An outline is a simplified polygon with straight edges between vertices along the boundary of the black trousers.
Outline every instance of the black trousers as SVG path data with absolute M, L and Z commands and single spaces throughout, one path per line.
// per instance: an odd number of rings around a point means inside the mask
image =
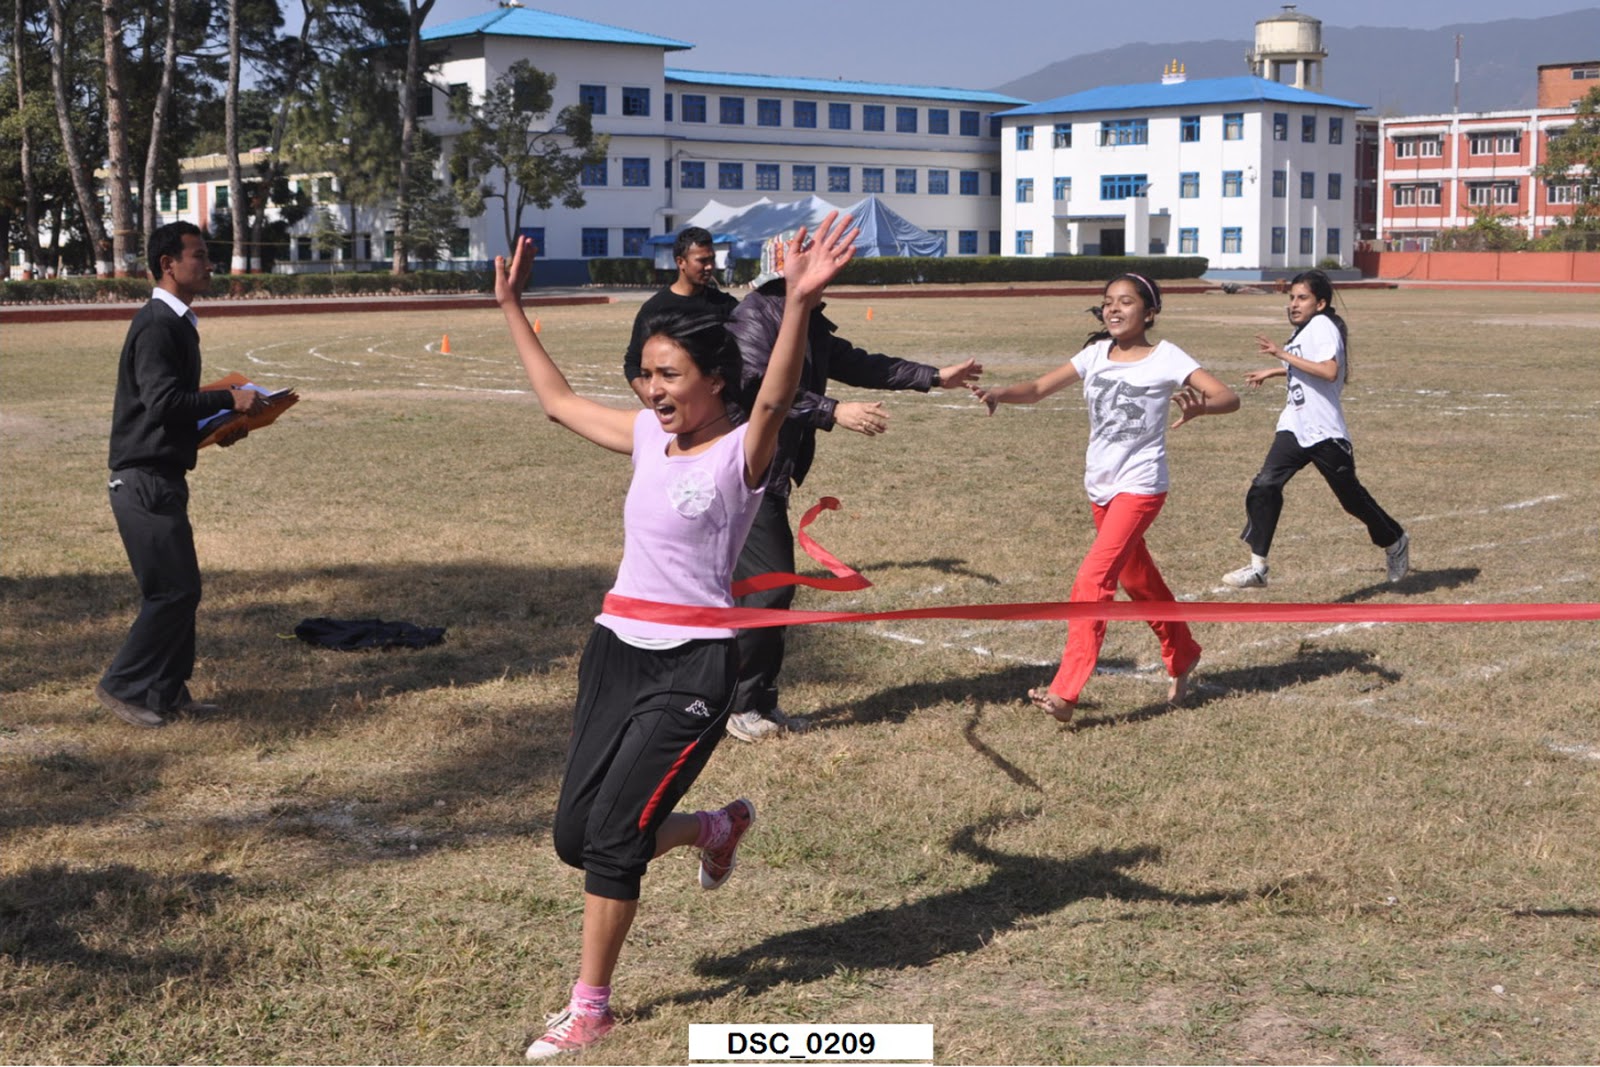
M 585 892 L 608 899 L 637 900 L 642 878 L 654 854 L 657 830 L 698 777 L 724 734 L 735 675 L 732 640 L 697 640 L 666 650 L 643 650 L 623 642 L 609 627 L 595 625 L 579 666 L 579 691 L 553 832 L 557 854 L 566 864 L 586 871 Z
M 786 627 L 765 627 L 738 631 L 735 639 L 739 655 L 739 676 L 733 704 L 734 712 L 754 711 L 769 715 L 778 705 L 777 679 L 783 665 Z M 795 569 L 795 542 L 788 515 L 788 498 L 775 496 L 769 488 L 759 505 L 756 517 L 734 571 L 735 581 L 770 572 L 792 573 Z M 795 594 L 793 585 L 736 598 L 739 607 L 786 609 L 792 604 Z
M 113 697 L 162 713 L 184 704 L 195 661 L 196 610 L 201 599 L 201 578 L 188 511 L 189 494 L 183 470 L 139 467 L 111 471 L 108 489 L 111 507 L 141 595 L 140 610 L 124 642 L 100 682 Z
M 1374 545 L 1386 548 L 1395 543 L 1404 533 L 1403 528 L 1379 506 L 1357 478 L 1352 444 L 1346 439 L 1325 439 L 1308 448 L 1301 446 L 1291 431 L 1278 431 L 1261 469 L 1252 482 L 1246 497 L 1247 522 L 1241 536 L 1249 545 L 1253 553 L 1265 557 L 1269 553 L 1283 505 L 1283 488 L 1291 478 L 1308 464 L 1314 464 L 1334 493 L 1344 510 L 1364 524 Z

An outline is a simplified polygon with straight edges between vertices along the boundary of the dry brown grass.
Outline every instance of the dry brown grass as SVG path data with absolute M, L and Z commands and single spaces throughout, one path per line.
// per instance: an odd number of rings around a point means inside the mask
M 101 488 L 118 324 L 5 327 L 0 375 L 0 1061 L 485 1062 L 513 1060 L 574 977 L 580 882 L 546 843 L 581 643 L 618 558 L 626 465 L 545 423 L 525 391 L 495 312 L 204 321 L 207 367 L 299 387 L 305 402 L 259 438 L 204 457 L 190 484 L 207 588 L 195 691 L 229 706 L 225 718 L 136 733 L 94 707 L 89 690 L 129 622 L 136 596 Z M 690 1021 L 933 1022 L 942 1062 L 1594 1062 L 1600 1059 L 1599 935 L 1600 634 L 1593 625 L 1212 626 L 1195 706 L 1168 712 L 1152 639 L 1144 626 L 1114 623 L 1081 729 L 1065 733 L 1017 699 L 1048 676 L 1062 638 L 1057 624 L 918 623 L 810 628 L 793 634 L 785 704 L 819 729 L 763 747 L 725 745 L 689 799 L 697 806 L 748 793 L 764 816 L 732 884 L 714 895 L 697 891 L 689 855 L 658 863 L 617 983 L 626 1026 L 589 1056 L 592 1062 L 682 1062 Z M 1347 300 L 1356 360 L 1347 405 L 1365 482 L 1413 533 L 1416 573 L 1396 588 L 1382 584 L 1382 558 L 1312 474 L 1293 483 L 1266 600 L 1395 602 L 1600 601 L 1600 381 L 1594 373 L 1600 318 L 1589 297 L 1355 291 Z M 800 605 L 861 609 L 1062 598 L 1090 533 L 1080 482 L 1085 420 L 1075 395 L 985 419 L 965 397 L 901 395 L 885 438 L 826 435 L 802 499 L 837 494 L 847 507 L 818 524 L 818 538 L 877 583 L 860 594 L 801 594 Z M 1281 391 L 1173 435 L 1174 490 L 1151 545 L 1179 596 L 1222 599 L 1218 575 L 1241 562 L 1242 494 L 1268 443 Z M 975 353 L 1000 382 L 1035 375 L 1077 347 L 1089 300 L 912 301 L 833 304 L 847 337 L 940 364 Z M 1172 298 L 1162 329 L 1230 382 L 1255 365 L 1253 332 L 1283 333 L 1280 297 L 1204 295 Z M 628 401 L 618 364 L 633 305 L 540 310 L 544 337 L 582 390 Z M 395 617 L 450 627 L 446 645 L 420 652 L 343 656 L 282 639 L 303 616 Z

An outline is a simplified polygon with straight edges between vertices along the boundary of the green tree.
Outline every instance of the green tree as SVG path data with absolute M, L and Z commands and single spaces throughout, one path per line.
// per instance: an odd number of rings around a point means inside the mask
M 462 212 L 472 218 L 483 214 L 490 199 L 500 199 L 507 249 L 512 247 L 529 205 L 546 211 L 557 201 L 570 208 L 581 208 L 586 201 L 578 179 L 585 165 L 605 162 L 610 137 L 595 134 L 588 108 L 577 104 L 562 109 L 552 125 L 541 122 L 551 111 L 556 77 L 538 70 L 526 61 L 517 61 L 489 87 L 480 105 L 459 97 L 451 100 L 451 116 L 468 127 L 457 137 L 450 163 L 451 178 Z
M 1578 104 L 1572 125 L 1548 143 L 1547 160 L 1534 170 L 1538 179 L 1552 186 L 1571 186 L 1574 194 L 1574 211 L 1571 221 L 1563 228 L 1579 231 L 1600 231 L 1600 86 L 1591 90 Z

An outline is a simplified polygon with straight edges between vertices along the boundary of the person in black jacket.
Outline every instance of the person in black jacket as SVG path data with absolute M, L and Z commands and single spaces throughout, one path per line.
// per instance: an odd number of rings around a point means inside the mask
M 798 394 L 784 423 L 760 508 L 734 573 L 735 581 L 770 572 L 795 571 L 794 537 L 787 510 L 791 487 L 802 483 L 815 455 L 815 433 L 838 426 L 871 437 L 886 431 L 890 414 L 881 402 L 841 402 L 825 395 L 829 379 L 862 388 L 927 392 L 934 388 L 960 388 L 979 377 L 983 366 L 972 359 L 943 368 L 865 351 L 837 334 L 837 327 L 817 308 L 810 317 L 805 361 Z M 786 715 L 778 706 L 777 680 L 784 656 L 784 627 L 739 630 L 740 674 L 727 732 L 742 741 L 757 742 L 787 730 L 803 730 L 806 720 Z M 763 272 L 729 319 L 728 330 L 739 343 L 743 362 L 742 390 L 747 398 L 758 389 L 782 318 L 785 299 L 781 261 L 776 258 L 782 239 L 772 238 L 763 254 Z M 787 608 L 794 598 L 793 586 L 754 593 L 736 600 L 740 607 Z
M 156 229 L 148 242 L 148 265 L 157 283 L 151 299 L 132 320 L 119 361 L 109 449 L 109 492 L 111 507 L 141 593 L 141 608 L 124 642 L 95 689 L 96 699 L 124 721 L 140 727 L 162 727 L 173 712 L 204 713 L 216 708 L 196 703 L 187 688 L 195 660 L 195 616 L 202 589 L 188 506 L 187 471 L 195 467 L 200 436 L 198 421 L 225 410 L 254 413 L 264 405 L 260 394 L 250 390 L 200 390 L 201 359 L 196 319 L 189 305 L 210 285 L 211 263 L 201 231 L 189 222 L 174 222 Z M 231 444 L 244 435 L 242 429 L 218 443 Z
M 737 304 L 736 298 L 717 287 L 713 235 L 702 227 L 687 227 L 677 235 L 674 244 L 674 257 L 679 275 L 670 286 L 665 287 L 645 301 L 636 316 L 628 348 L 624 357 L 624 374 L 643 405 L 649 406 L 642 368 L 642 348 L 648 337 L 647 324 L 669 310 L 696 313 L 712 312 L 725 319 Z

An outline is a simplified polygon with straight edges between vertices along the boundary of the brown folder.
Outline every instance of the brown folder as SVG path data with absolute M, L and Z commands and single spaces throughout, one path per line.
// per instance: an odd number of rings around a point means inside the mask
M 233 431 L 242 422 L 249 432 L 253 432 L 271 424 L 285 411 L 299 401 L 298 395 L 289 387 L 270 392 L 253 385 L 244 375 L 234 372 L 216 381 L 200 386 L 201 391 L 244 388 L 249 387 L 261 392 L 267 404 L 260 412 L 248 415 L 235 411 L 226 412 L 203 422 L 204 435 L 198 447 L 202 448 L 216 443 L 219 438 Z

